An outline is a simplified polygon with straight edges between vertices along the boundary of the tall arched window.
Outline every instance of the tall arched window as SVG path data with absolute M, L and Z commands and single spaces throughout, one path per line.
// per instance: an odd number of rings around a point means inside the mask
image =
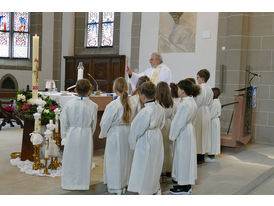
M 86 43 L 86 48 L 105 47 L 112 47 L 113 45 L 114 24 L 114 12 L 88 12 L 87 16 Z
M 29 49 L 30 45 L 29 30 L 29 12 L 16 12 L 12 13 L 8 12 L 0 12 L 0 57 L 11 58 L 29 58 Z

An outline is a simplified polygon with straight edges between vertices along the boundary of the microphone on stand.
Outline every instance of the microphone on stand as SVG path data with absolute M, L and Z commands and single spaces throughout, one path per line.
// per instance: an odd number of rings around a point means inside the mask
M 98 84 L 96 80 L 92 77 L 92 74 L 91 76 L 88 72 L 87 74 L 96 84 L 96 91 L 98 91 Z
M 259 74 L 254 73 L 249 71 L 250 70 L 246 70 L 247 72 L 255 76 L 261 77 L 261 75 Z

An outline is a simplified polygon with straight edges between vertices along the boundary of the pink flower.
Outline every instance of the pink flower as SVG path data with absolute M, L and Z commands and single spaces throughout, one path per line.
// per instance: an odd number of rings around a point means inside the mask
M 51 107 L 50 105 L 50 109 L 55 110 L 56 108 L 56 107 L 52 105 Z
M 7 106 L 3 108 L 8 112 L 13 112 L 14 111 L 14 107 L 12 106 Z
M 29 110 L 30 110 L 30 106 L 27 104 L 26 104 L 22 107 L 22 111 Z

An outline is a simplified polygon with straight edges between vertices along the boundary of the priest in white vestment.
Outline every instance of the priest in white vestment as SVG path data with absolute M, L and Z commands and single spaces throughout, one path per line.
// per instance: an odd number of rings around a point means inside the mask
M 165 82 L 169 84 L 173 81 L 171 70 L 163 63 L 162 56 L 158 53 L 152 53 L 150 60 L 151 67 L 147 69 L 143 72 L 139 73 L 132 72 L 132 69 L 129 67 L 126 68 L 126 71 L 129 76 L 131 79 L 131 84 L 133 92 L 136 88 L 136 85 L 139 78 L 140 77 L 145 75 L 149 77 L 152 82 L 156 85 L 157 85 L 157 83 L 161 81 Z
M 88 80 L 82 79 L 77 82 L 76 89 L 78 93 L 79 97 L 68 101 L 62 110 L 60 118 L 61 122 L 61 130 L 62 144 L 64 144 L 64 148 L 62 165 L 61 180 L 61 187 L 66 190 L 89 190 L 90 184 L 90 178 L 92 166 L 93 146 L 93 141 L 92 137 L 96 127 L 97 119 L 97 115 L 98 105 L 91 101 L 88 96 L 89 92 L 89 88 L 88 84 L 90 84 Z M 81 86 L 84 80 L 86 85 L 78 88 L 78 82 Z M 78 91 L 84 88 L 85 93 Z

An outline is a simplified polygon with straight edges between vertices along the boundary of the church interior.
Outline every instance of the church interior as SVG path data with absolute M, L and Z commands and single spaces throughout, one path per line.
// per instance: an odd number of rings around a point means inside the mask
M 274 12 L 0 12 L 0 181 L 0 195 L 111 195 L 103 181 L 105 139 L 99 139 L 100 128 L 99 124 L 106 105 L 112 101 L 113 83 L 116 78 L 123 77 L 128 81 L 130 80 L 125 67 L 130 66 L 133 72 L 142 73 L 150 66 L 149 57 L 154 52 L 158 52 L 163 56 L 163 61 L 171 70 L 173 82 L 177 84 L 180 80 L 190 77 L 196 79 L 198 71 L 205 68 L 211 73 L 207 84 L 211 87 L 217 87 L 221 90 L 220 101 L 222 106 L 220 119 L 221 131 L 221 154 L 216 156 L 216 162 L 202 164 L 197 166 L 198 179 L 192 189 L 192 195 L 274 195 L 274 189 L 274 23 Z M 32 90 L 34 84 L 33 69 L 33 57 L 36 53 L 37 60 L 37 90 L 44 92 L 51 92 L 51 98 L 55 98 L 61 109 L 67 100 L 68 89 L 76 84 L 79 66 L 84 66 L 83 77 L 90 81 L 94 91 L 94 102 L 99 105 L 97 125 L 93 139 L 93 153 L 90 189 L 86 191 L 77 190 L 71 191 L 61 189 L 60 169 L 55 176 L 24 172 L 24 166 L 22 162 L 16 165 L 13 160 L 21 154 L 21 159 L 35 161 L 34 150 L 29 139 L 35 125 L 34 120 L 30 123 L 15 112 L 7 111 L 8 107 L 15 106 L 15 98 L 20 90 Z M 171 178 L 161 177 L 160 182 L 162 195 L 170 195 L 169 190 L 172 185 Z M 34 46 L 34 37 L 39 37 L 39 47 Z M 126 195 L 137 194 L 126 190 Z M 48 159 L 48 164 L 54 160 Z

